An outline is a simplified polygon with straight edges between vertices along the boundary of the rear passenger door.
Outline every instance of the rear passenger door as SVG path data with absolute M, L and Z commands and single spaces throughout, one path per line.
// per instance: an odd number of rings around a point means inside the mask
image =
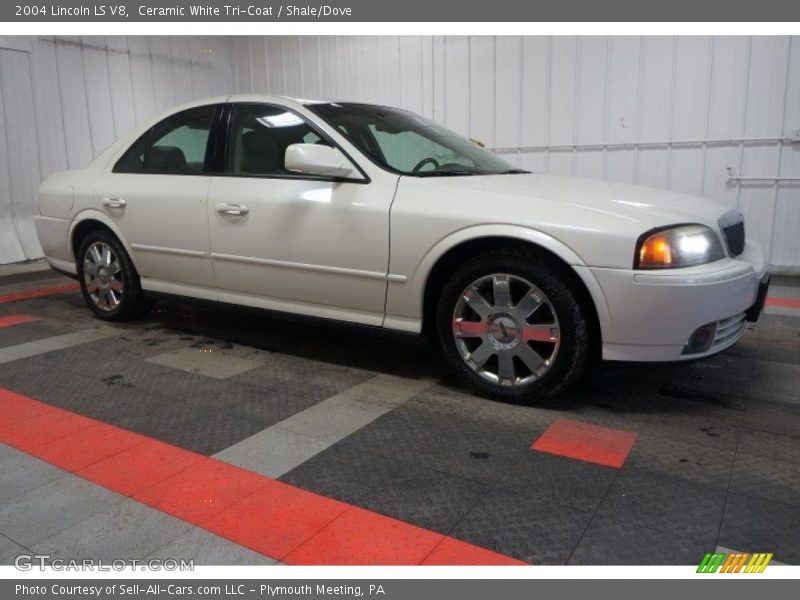
M 222 108 L 219 104 L 194 108 L 172 115 L 157 124 L 131 146 L 110 172 L 102 178 L 96 191 L 98 206 L 119 227 L 131 249 L 134 261 L 146 288 L 171 293 L 190 293 L 214 299 L 214 281 L 209 254 L 208 217 L 206 207 L 210 178 L 208 174 L 213 156 L 212 132 L 217 125 Z

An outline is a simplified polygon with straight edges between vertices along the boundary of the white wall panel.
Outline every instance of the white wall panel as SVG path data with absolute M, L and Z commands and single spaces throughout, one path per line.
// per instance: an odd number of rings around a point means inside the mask
M 789 37 L 761 37 L 753 39 L 750 55 L 749 81 L 747 89 L 744 135 L 748 137 L 767 136 L 783 131 L 786 100 Z M 775 222 L 775 187 L 767 183 L 742 184 L 739 188 L 738 207 L 745 215 L 748 225 L 749 235 L 769 249 L 772 244 L 773 226 Z M 744 144 L 740 168 L 743 175 L 749 174 L 769 176 L 777 175 L 781 149 L 778 144 Z M 798 223 L 794 223 L 794 231 L 796 235 Z
M 781 138 L 800 128 L 800 63 L 798 38 L 780 37 L 482 37 L 445 37 L 404 36 L 393 38 L 347 37 L 269 38 L 265 44 L 267 80 L 272 93 L 299 93 L 393 104 L 414 110 L 501 150 L 513 163 L 540 172 L 560 173 L 640 183 L 713 198 L 746 213 L 750 235 L 765 245 L 771 264 L 789 270 L 800 269 L 800 243 L 796 234 L 800 223 L 800 186 L 787 182 L 747 183 L 727 180 L 729 167 L 736 176 L 800 177 L 800 145 L 781 139 L 741 142 L 741 138 Z M 288 70 L 288 79 L 271 77 L 278 68 Z M 249 85 L 259 85 L 264 76 L 253 73 Z M 248 45 L 244 38 L 234 41 L 237 52 Z
M 40 181 L 54 171 L 82 167 L 109 144 L 152 115 L 177 103 L 216 94 L 230 93 L 236 86 L 233 55 L 234 44 L 230 38 L 191 38 L 101 37 L 65 37 L 15 38 L 14 49 L 0 47 L 0 264 L 38 258 L 42 255 L 34 229 L 33 216 L 36 212 L 35 193 Z M 249 72 L 245 79 L 250 86 Z
M 29 168 L 36 165 L 36 161 L 31 159 L 30 146 L 37 143 L 35 135 L 25 135 L 35 131 L 30 118 L 21 123 L 15 121 L 20 115 L 20 103 L 33 101 L 30 83 L 26 78 L 20 63 L 26 59 L 26 53 L 8 50 L 0 50 L 0 134 L 3 142 L 0 146 L 0 194 L 8 201 L 0 203 L 0 252 L 4 252 L 15 261 L 24 260 L 30 256 L 31 233 L 27 217 L 31 209 L 30 203 L 25 202 L 25 182 L 30 180 Z M 19 157 L 16 145 L 26 138 L 21 149 L 23 156 Z M 23 131 L 24 126 L 32 127 L 30 131 Z M 20 166 L 25 170 L 20 173 Z
M 106 56 L 111 104 L 114 126 L 115 138 L 120 137 L 133 128 L 137 122 L 134 98 L 133 80 L 131 72 L 131 59 L 129 53 L 127 37 L 108 36 L 103 40 L 108 50 Z
M 771 252 L 774 264 L 792 264 L 800 254 L 800 194 L 800 181 L 776 188 L 776 201 L 773 231 L 787 231 L 787 235 L 773 235 Z M 787 67 L 788 78 L 786 86 L 783 130 L 787 132 L 800 129 L 800 40 L 793 37 L 790 41 L 789 60 Z M 792 147 L 783 146 L 780 150 L 779 174 L 786 177 L 796 176 L 800 171 L 800 144 Z M 788 224 L 785 228 L 781 224 Z

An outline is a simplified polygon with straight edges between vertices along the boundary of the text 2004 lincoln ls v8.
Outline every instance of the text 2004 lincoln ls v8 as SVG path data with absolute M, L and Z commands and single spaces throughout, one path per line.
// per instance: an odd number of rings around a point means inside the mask
M 527 173 L 430 121 L 404 110 L 364 104 L 299 100 L 261 95 L 240 95 L 195 102 L 159 116 L 104 151 L 85 169 L 53 174 L 40 186 L 37 230 L 47 258 L 54 268 L 78 277 L 88 306 L 103 320 L 125 320 L 141 315 L 152 305 L 152 293 L 164 293 L 353 322 L 435 337 L 449 362 L 473 388 L 499 399 L 526 400 L 555 396 L 576 380 L 598 348 L 606 360 L 675 361 L 712 355 L 735 343 L 761 311 L 768 282 L 761 248 L 745 240 L 743 216 L 719 204 L 683 194 L 615 183 Z

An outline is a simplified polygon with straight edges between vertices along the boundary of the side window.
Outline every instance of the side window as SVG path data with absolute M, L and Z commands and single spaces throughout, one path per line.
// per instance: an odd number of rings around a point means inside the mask
M 210 133 L 217 110 L 216 105 L 189 110 L 170 116 L 153 127 L 150 131 L 135 142 L 117 163 L 114 170 L 118 172 L 188 174 L 201 174 L 204 170 Z
M 239 175 L 272 175 L 277 176 L 289 174 L 284 165 L 286 148 L 293 143 L 328 144 L 304 119 L 294 113 L 280 107 L 252 105 L 240 105 L 234 107 L 232 112 L 227 145 L 226 172 Z

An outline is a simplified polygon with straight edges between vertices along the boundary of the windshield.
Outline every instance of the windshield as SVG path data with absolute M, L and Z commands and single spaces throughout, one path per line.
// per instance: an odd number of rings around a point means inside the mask
M 474 143 L 410 111 L 371 105 L 351 103 L 321 103 L 306 105 L 309 109 L 342 134 L 362 152 L 379 165 L 392 171 L 420 177 L 524 173 L 497 156 Z

